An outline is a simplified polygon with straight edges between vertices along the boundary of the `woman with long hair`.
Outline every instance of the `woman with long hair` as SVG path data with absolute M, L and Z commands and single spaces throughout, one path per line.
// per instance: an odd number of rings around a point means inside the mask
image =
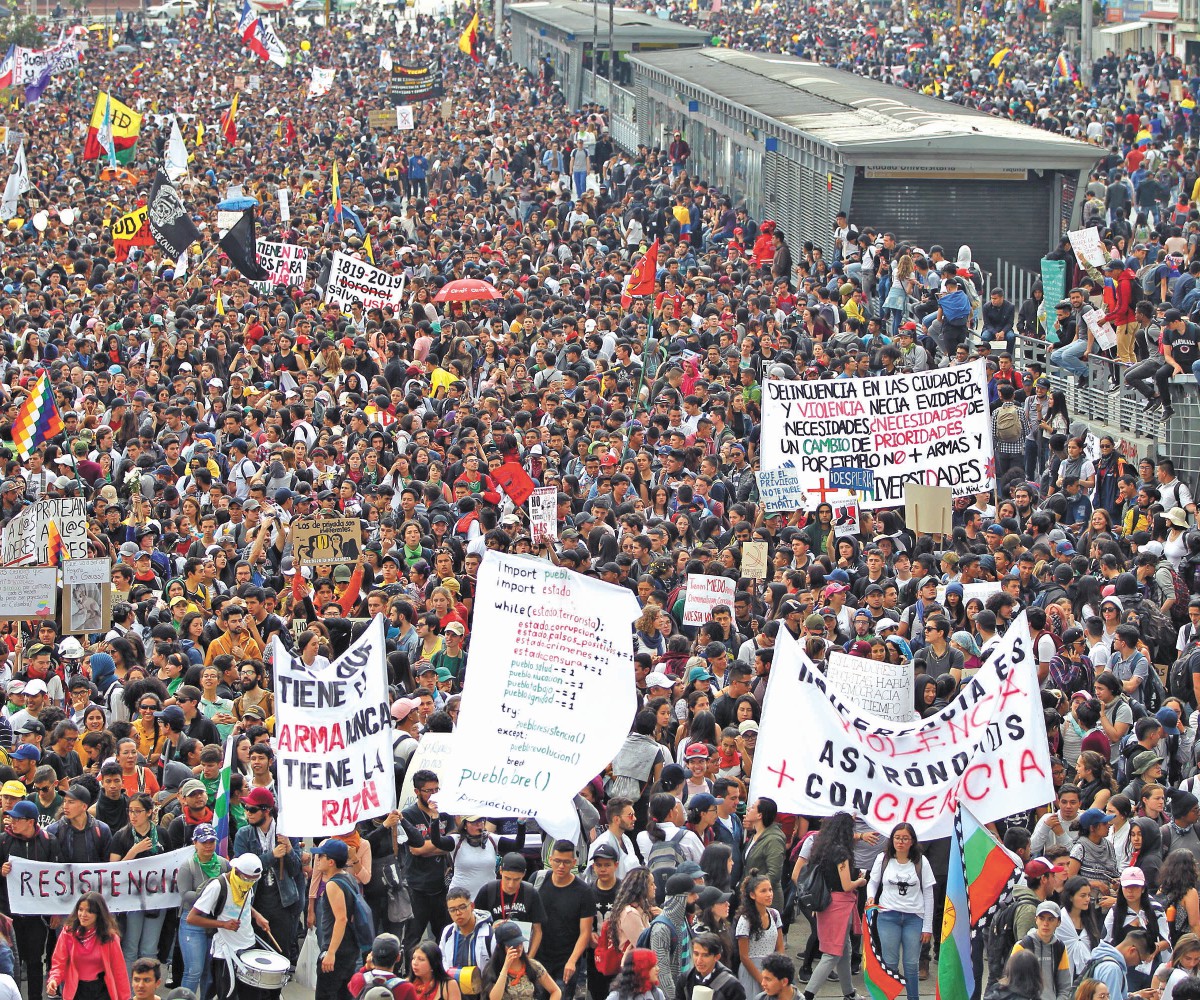
M 1039 1000 L 1042 995 L 1042 976 L 1040 960 L 1031 952 L 1022 950 L 1014 953 L 1006 963 L 1003 978 L 988 991 L 986 1000 Z
M 49 978 L 45 983 L 47 995 L 61 994 L 62 1000 L 129 1000 L 131 989 L 126 965 L 122 951 L 117 922 L 110 912 L 102 895 L 96 892 L 87 892 L 79 899 L 57 941 L 51 961 Z M 41 965 L 38 956 L 26 956 L 30 974 Z M 40 983 L 29 982 L 30 996 L 40 996 Z
M 1120 890 L 1115 903 L 1104 919 L 1104 939 L 1115 946 L 1124 940 L 1128 931 L 1136 929 L 1144 931 L 1156 954 L 1170 948 L 1169 929 L 1163 906 L 1146 891 L 1144 873 L 1137 867 L 1125 868 L 1120 877 Z M 1148 982 L 1151 962 L 1147 962 L 1142 970 Z
M 614 918 L 607 922 L 611 946 L 622 952 L 631 947 L 653 919 L 655 914 L 655 884 L 654 877 L 647 868 L 639 866 L 630 870 L 619 884 L 611 912 Z
M 658 954 L 650 948 L 632 948 L 625 954 L 620 971 L 614 981 L 607 1000 L 666 1000 L 659 984 Z
M 457 983 L 446 971 L 440 949 L 437 944 L 431 941 L 425 941 L 414 946 L 410 960 L 410 981 L 416 994 L 417 1000 L 461 1000 L 461 992 Z
M 1079 787 L 1079 793 L 1082 810 L 1093 808 L 1105 810 L 1112 795 L 1117 791 L 1110 763 L 1100 753 L 1090 750 L 1082 752 L 1079 756 L 1076 767 L 1076 783 Z
M 486 1000 L 533 1000 L 537 986 L 544 992 L 545 1000 L 562 1000 L 562 991 L 542 965 L 526 954 L 526 943 L 520 928 L 514 921 L 503 921 L 493 927 L 493 940 L 495 944 L 492 955 L 482 974 L 482 997 Z
M 740 961 L 738 977 L 749 997 L 761 989 L 760 961 L 769 954 L 782 953 L 784 949 L 784 936 L 779 911 L 771 905 L 774 901 L 774 891 L 769 877 L 752 869 L 742 881 L 740 888 L 741 912 L 735 924 L 734 933 Z
M 1100 924 L 1098 907 L 1092 907 L 1093 889 L 1088 879 L 1082 876 L 1075 876 L 1067 880 L 1059 897 L 1060 909 L 1060 923 L 1055 935 L 1066 947 L 1072 977 L 1078 976 L 1086 965 L 1094 948 L 1102 939 L 1102 929 Z
M 821 957 L 808 984 L 805 995 L 816 995 L 836 968 L 842 994 L 848 997 L 854 994 L 851 967 L 851 924 L 857 912 L 857 890 L 867 884 L 866 874 L 854 868 L 854 819 L 850 813 L 840 812 L 825 820 L 814 841 L 808 864 L 818 866 L 831 894 L 831 903 L 816 916 L 817 933 Z
M 160 856 L 168 852 L 169 837 L 166 829 L 156 823 L 156 808 L 152 797 L 145 793 L 137 793 L 130 798 L 127 806 L 128 823 L 113 835 L 110 844 L 110 862 L 129 861 Z M 166 915 L 166 909 L 139 909 L 121 914 L 122 945 L 127 967 L 131 969 L 133 963 L 139 956 L 156 954 Z
M 874 860 L 867 887 L 867 906 L 879 908 L 877 924 L 884 963 L 894 969 L 904 968 L 909 1000 L 919 1000 L 919 967 L 921 947 L 931 941 L 934 911 L 934 890 L 936 882 L 931 865 L 925 862 L 922 849 L 912 825 L 902 822 L 893 827 L 884 849 Z
M 699 863 L 704 872 L 704 886 L 719 888 L 722 892 L 730 890 L 734 863 L 731 845 L 721 842 L 713 842 L 705 847 Z
M 1161 1000 L 1170 1000 L 1178 983 L 1200 976 L 1200 936 L 1188 933 L 1181 936 L 1172 950 L 1170 960 L 1156 968 L 1152 982 L 1152 987 L 1162 989 Z
M 732 892 L 723 890 L 711 885 L 707 885 L 699 893 L 696 908 L 696 915 L 692 926 L 693 934 L 712 933 L 722 940 L 722 951 L 721 962 L 727 966 L 731 967 L 733 952 L 733 928 L 730 919 Z
M 1200 869 L 1194 856 L 1187 849 L 1169 852 L 1162 864 L 1158 878 L 1158 898 L 1164 908 L 1169 927 L 1172 944 L 1176 943 L 1185 933 L 1200 934 L 1200 900 L 1196 887 L 1200 877 Z
M 1130 836 L 1132 825 L 1133 806 L 1129 798 L 1118 793 L 1110 798 L 1105 811 L 1110 819 L 1110 831 L 1108 837 L 1113 846 L 1119 867 L 1123 869 L 1129 865 L 1131 852 Z

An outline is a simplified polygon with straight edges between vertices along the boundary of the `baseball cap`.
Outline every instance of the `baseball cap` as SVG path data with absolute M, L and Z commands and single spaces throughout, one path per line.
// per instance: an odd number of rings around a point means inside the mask
M 331 838 L 311 850 L 311 854 L 315 856 L 327 856 L 340 866 L 344 866 L 348 860 L 349 852 L 347 844 L 335 838 Z
M 206 786 L 198 779 L 193 778 L 185 781 L 181 787 L 180 792 L 181 797 L 185 798 L 198 792 L 207 792 Z
M 13 779 L 4 782 L 0 787 L 0 795 L 5 795 L 21 799 L 25 798 L 29 791 L 21 781 Z
M 269 788 L 262 787 L 255 787 L 243 796 L 242 802 L 244 806 L 249 806 L 257 808 L 273 808 L 276 803 L 275 797 Z
M 23 744 L 12 751 L 12 758 L 18 760 L 25 760 L 40 761 L 41 753 L 37 747 L 31 744 Z
M 647 675 L 646 680 L 647 687 L 672 688 L 674 684 L 669 677 L 664 673 L 660 671 L 654 671 Z
M 204 823 L 200 823 L 194 829 L 192 835 L 192 843 L 211 842 L 216 842 L 219 838 L 215 828 L 212 824 Z
M 749 732 L 758 732 L 760 727 L 758 723 L 752 719 L 741 721 L 738 726 L 739 734 L 744 735 Z
M 1039 856 L 1028 861 L 1024 868 L 1024 875 L 1032 877 L 1040 877 L 1049 874 L 1056 874 L 1065 872 L 1066 870 L 1063 866 L 1056 864 L 1049 859 L 1043 856 Z
M 601 860 L 619 862 L 620 857 L 616 849 L 610 844 L 605 843 L 598 846 L 594 851 L 592 855 L 592 861 Z
M 1045 901 L 1038 905 L 1034 917 L 1051 916 L 1057 919 L 1061 919 L 1061 911 L 1059 905 L 1056 903 Z
M 420 702 L 415 699 L 405 698 L 401 698 L 392 703 L 391 710 L 391 714 L 394 721 L 401 722 L 405 720 L 414 710 L 420 706 Z
M 515 872 L 526 873 L 528 866 L 526 860 L 522 854 L 514 851 L 505 854 L 501 861 L 500 867 L 500 871 Z
M 7 811 L 6 815 L 21 819 L 30 819 L 35 820 L 38 818 L 39 812 L 35 803 L 23 799 L 13 805 L 12 809 Z
M 261 877 L 262 870 L 262 861 L 256 854 L 246 853 L 234 858 L 231 862 L 231 867 L 242 875 L 253 878 Z M 312 854 L 320 853 L 320 848 L 313 848 Z M 343 852 L 348 856 L 346 846 L 342 844 Z
M 1085 834 L 1095 826 L 1105 823 L 1110 823 L 1111 819 L 1105 811 L 1097 808 L 1089 808 L 1081 813 L 1078 818 L 1079 829 Z
M 709 754 L 707 744 L 701 742 L 699 743 L 693 743 L 688 746 L 684 753 L 684 760 L 702 759 L 707 760 Z
M 1144 886 L 1146 883 L 1146 878 L 1142 869 L 1136 866 L 1132 866 L 1123 870 L 1120 876 L 1120 884 L 1123 886 Z

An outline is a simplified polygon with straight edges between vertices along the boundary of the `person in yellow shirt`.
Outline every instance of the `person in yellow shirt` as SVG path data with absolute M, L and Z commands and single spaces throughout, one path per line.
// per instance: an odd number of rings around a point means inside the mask
M 261 659 L 263 655 L 263 646 L 252 621 L 248 622 L 245 610 L 241 605 L 229 603 L 223 607 L 220 614 L 220 621 L 225 631 L 210 643 L 205 658 L 205 665 L 209 665 L 220 655 L 230 654 L 238 661 L 249 659 Z

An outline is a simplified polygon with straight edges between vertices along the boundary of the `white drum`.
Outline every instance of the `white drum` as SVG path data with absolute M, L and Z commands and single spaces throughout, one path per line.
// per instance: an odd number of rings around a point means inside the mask
M 290 981 L 289 962 L 284 956 L 265 948 L 255 948 L 239 952 L 234 961 L 235 974 L 238 980 L 250 986 L 264 990 L 282 990 Z

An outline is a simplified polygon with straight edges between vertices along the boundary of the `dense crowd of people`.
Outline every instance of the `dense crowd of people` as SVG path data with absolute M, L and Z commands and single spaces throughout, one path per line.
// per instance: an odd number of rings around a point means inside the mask
M 734 4 L 705 20 L 720 41 L 815 57 L 1097 142 L 1099 161 L 1084 218 L 1101 228 L 1109 264 L 1094 272 L 1057 246 L 1072 271 L 1062 304 L 991 297 L 969 247 L 911 247 L 868 220 L 832 219 L 827 247 L 802 246 L 687 170 L 686 135 L 665 149 L 617 150 L 601 108 L 566 109 L 551 74 L 514 67 L 479 26 L 479 62 L 459 50 L 470 12 L 346 15 L 328 30 L 285 18 L 286 69 L 258 61 L 222 9 L 152 29 L 136 17 L 92 38 L 75 74 L 54 77 L 38 102 L 5 110 L 9 160 L 23 140 L 33 185 L 3 233 L 0 523 L 42 498 L 83 498 L 90 555 L 111 558 L 111 620 L 93 634 L 64 635 L 52 621 L 0 624 L 1 876 L 18 860 L 99 865 L 188 850 L 176 907 L 113 912 L 103 893 L 83 893 L 66 919 L 16 913 L 0 879 L 0 994 L 78 998 L 277 996 L 281 982 L 251 968 L 247 950 L 277 957 L 321 999 L 690 1000 L 699 985 L 723 999 L 813 997 L 833 975 L 852 998 L 864 956 L 862 913 L 871 914 L 882 961 L 905 974 L 910 1000 L 935 966 L 947 866 L 947 842 L 921 843 L 909 825 L 874 831 L 861 816 L 795 817 L 748 791 L 775 644 L 784 630 L 820 666 L 831 649 L 913 668 L 915 719 L 937 715 L 970 680 L 1020 612 L 1032 628 L 1057 798 L 994 829 L 1025 867 L 1019 888 L 977 943 L 977 990 L 1001 998 L 1200 998 L 1200 801 L 1196 787 L 1200 682 L 1200 546 L 1191 470 L 1124 453 L 1071 418 L 1059 382 L 1096 350 L 1083 315 L 1100 308 L 1119 336 L 1111 360 L 1170 416 L 1172 378 L 1198 361 L 1193 134 L 1169 81 L 1189 78 L 1176 59 L 1103 58 L 1089 89 L 1056 75 L 1057 44 L 1030 8 L 886 10 L 880 23 L 852 6 L 789 21 Z M 462 691 L 488 654 L 471 629 L 479 566 L 489 550 L 527 554 L 632 590 L 643 611 L 633 626 L 639 706 L 619 754 L 575 799 L 579 839 L 555 839 L 528 818 L 441 814 L 436 771 L 409 766 L 423 737 L 456 728 Z M 897 509 L 863 514 L 851 535 L 835 531 L 832 508 L 765 510 L 756 484 L 765 380 L 868 378 L 977 360 L 987 362 L 997 490 L 956 500 L 951 534 L 917 535 Z M 413 789 L 403 808 L 320 843 L 280 835 L 271 640 L 319 671 L 338 657 L 377 614 L 386 617 L 396 787 Z M 153 245 L 119 260 L 111 225 L 141 202 L 166 155 L 171 113 L 179 116 L 190 160 L 178 191 L 206 237 L 186 268 Z M 263 291 L 213 250 L 217 203 L 231 195 L 255 198 L 259 236 L 305 248 L 307 278 Z M 386 103 L 391 63 L 418 66 L 441 53 L 451 114 L 437 100 L 417 105 L 413 131 L 374 129 L 366 112 Z M 340 309 L 323 301 L 335 249 L 407 277 L 402 306 Z M 81 157 L 96 91 L 105 89 L 146 116 L 131 162 L 119 171 Z M 292 522 L 320 514 L 360 520 L 364 545 L 352 563 L 314 570 L 293 550 Z M 511 462 L 557 493 L 555 540 L 539 540 L 495 473 Z M 23 457 L 12 421 L 44 371 L 64 428 Z M 735 579 L 735 597 L 699 625 L 683 625 L 683 584 L 690 573 Z M 657 240 L 655 293 L 621 305 L 624 282 Z M 455 305 L 435 301 L 451 279 L 489 280 L 501 297 Z M 214 812 L 226 749 L 233 748 L 226 848 Z M 1046 371 L 1016 350 L 1019 336 L 1058 338 Z M 768 543 L 766 580 L 741 572 L 744 544 Z M 329 93 L 307 97 L 312 67 L 336 70 Z M 829 893 L 813 905 L 814 871 Z

